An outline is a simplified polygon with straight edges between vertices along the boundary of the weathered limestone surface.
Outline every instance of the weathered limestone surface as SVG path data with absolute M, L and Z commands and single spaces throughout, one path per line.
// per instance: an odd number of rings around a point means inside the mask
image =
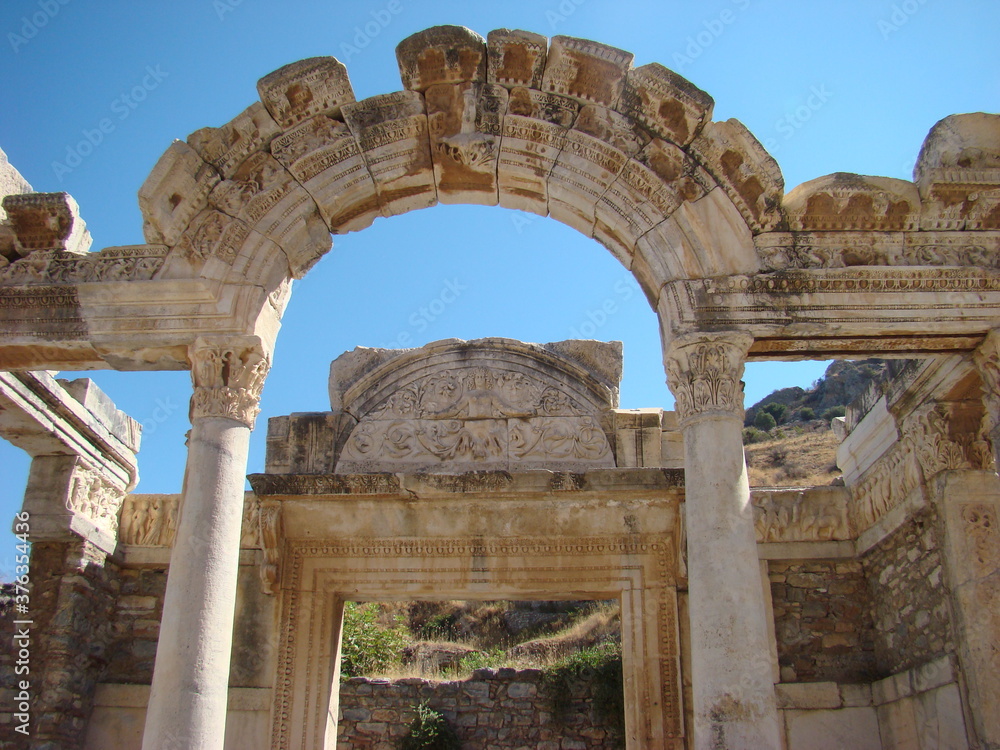
M 200 340 L 191 352 L 194 393 L 191 400 L 192 427 L 183 496 L 166 590 L 143 745 L 150 748 L 173 744 L 183 747 L 221 747 L 225 733 L 227 690 L 238 574 L 238 554 L 243 516 L 243 479 L 249 446 L 249 433 L 257 414 L 259 398 L 270 362 L 258 338 L 237 340 Z
M 668 384 L 676 396 L 678 416 L 685 443 L 685 509 L 690 614 L 694 741 L 695 748 L 780 748 L 781 742 L 773 685 L 767 618 L 758 566 L 751 501 L 742 443 L 743 398 L 741 381 L 749 337 L 741 334 L 723 333 L 680 338 L 672 342 L 665 358 Z
M 709 619 L 738 609 L 751 614 L 737 658 L 706 668 L 703 631 L 692 629 L 696 747 L 710 741 L 704 708 L 723 694 L 727 666 L 749 666 L 737 698 L 753 705 L 759 720 L 737 743 L 776 744 L 765 623 L 758 623 L 751 496 L 744 485 L 735 415 L 743 359 L 868 356 L 934 356 L 936 363 L 919 369 L 847 438 L 843 455 L 850 494 L 845 513 L 832 494 L 757 497 L 760 556 L 772 562 L 864 559 L 894 596 L 904 570 L 925 575 L 919 608 L 892 613 L 889 596 L 874 605 L 888 669 L 936 657 L 941 649 L 909 640 L 930 607 L 933 640 L 948 619 L 965 693 L 945 683 L 923 692 L 953 714 L 956 699 L 970 718 L 969 742 L 1000 743 L 986 706 L 996 697 L 994 672 L 977 668 L 994 654 L 993 488 L 978 490 L 975 508 L 936 490 L 952 474 L 966 478 L 994 470 L 1000 414 L 997 334 L 1000 328 L 1000 115 L 953 115 L 935 125 L 919 153 L 914 182 L 841 173 L 820 177 L 785 194 L 779 166 L 739 121 L 713 122 L 711 97 L 657 64 L 633 68 L 630 53 L 587 40 L 499 29 L 485 38 L 459 26 L 436 27 L 411 36 L 397 50 L 404 90 L 356 102 L 345 68 L 335 58 L 314 58 L 286 66 L 259 81 L 260 100 L 222 125 L 173 143 L 140 189 L 146 243 L 94 251 L 75 202 L 68 195 L 36 193 L 5 163 L 0 164 L 0 369 L 189 369 L 203 337 L 254 338 L 259 352 L 271 352 L 291 286 L 331 247 L 330 236 L 438 202 L 497 203 L 561 220 L 604 245 L 636 278 L 660 320 L 682 442 L 666 414 L 626 415 L 614 409 L 617 377 L 581 361 L 578 343 L 571 379 L 536 366 L 469 368 L 438 397 L 402 357 L 357 355 L 359 381 L 381 366 L 399 395 L 410 387 L 415 412 L 372 383 L 339 393 L 330 415 L 290 418 L 278 423 L 297 446 L 274 452 L 268 463 L 287 472 L 249 517 L 259 525 L 257 561 L 266 591 L 277 591 L 283 576 L 282 486 L 286 496 L 496 488 L 503 493 L 615 487 L 622 478 L 600 472 L 685 465 L 693 615 L 704 623 L 719 528 L 734 570 L 719 570 L 742 604 L 713 600 Z M 252 423 L 266 365 L 263 358 L 226 354 L 196 375 L 192 470 L 177 531 L 168 619 L 162 625 L 161 653 L 179 655 L 177 633 L 189 626 L 170 619 L 185 589 L 218 631 L 209 636 L 212 665 L 229 653 L 226 616 L 234 598 L 246 428 Z M 81 537 L 110 553 L 116 541 L 119 505 L 134 479 L 127 448 L 39 454 L 26 502 L 41 514 L 46 543 L 73 544 Z M 225 668 L 195 690 L 193 722 L 182 722 L 162 701 L 184 700 L 182 691 L 155 685 L 150 709 L 152 736 L 169 724 L 221 742 Z M 622 594 L 624 607 L 651 633 L 671 615 L 674 585 Z M 161 565 L 169 524 L 122 523 L 138 541 L 132 559 Z M 903 703 L 877 712 L 884 739 L 924 743 L 893 733 L 933 703 Z M 4 376 L 5 399 L 20 398 L 15 413 L 31 413 L 32 376 Z M 404 472 L 338 476 L 332 470 L 389 468 L 370 451 L 401 452 Z M 407 477 L 406 470 L 498 469 L 476 478 Z M 816 736 L 820 724 L 785 720 L 786 739 Z M 647 732 L 680 743 L 669 706 L 662 726 Z M 687 346 L 698 337 L 728 332 L 722 348 Z M 145 518 L 161 514 L 154 499 L 131 504 Z M 198 529 L 210 529 L 211 545 L 195 545 Z M 906 632 L 904 644 L 890 644 L 890 627 Z M 322 592 L 301 593 L 336 612 Z M 921 547 L 899 554 L 903 537 Z M 947 573 L 939 587 L 935 554 Z M 544 398 L 550 385 L 567 400 Z
M 615 466 L 614 457 L 606 430 L 617 396 L 617 378 L 621 373 L 620 346 L 581 342 L 574 353 L 570 347 L 537 347 L 496 338 L 468 342 L 454 341 L 436 342 L 416 351 L 358 350 L 346 354 L 331 365 L 331 401 L 358 422 L 346 439 L 335 473 L 363 473 L 404 470 L 449 473 L 471 470 L 545 469 L 571 471 Z M 378 360 L 384 360 L 380 366 L 367 369 Z M 591 370 L 596 362 L 605 370 Z

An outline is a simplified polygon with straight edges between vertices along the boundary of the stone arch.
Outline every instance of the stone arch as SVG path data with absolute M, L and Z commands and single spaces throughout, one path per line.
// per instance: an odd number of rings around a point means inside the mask
M 231 284 L 254 284 L 274 293 L 287 277 L 300 278 L 331 247 L 330 236 L 363 229 L 376 219 L 445 202 L 499 205 L 551 216 L 605 245 L 638 279 L 652 301 L 668 280 L 755 272 L 759 269 L 751 234 L 776 225 L 783 184 L 777 164 L 739 122 L 711 123 L 712 99 L 683 78 L 657 64 L 632 68 L 632 54 L 591 41 L 500 29 L 483 38 L 463 27 L 445 26 L 422 31 L 401 42 L 396 51 L 405 90 L 356 101 L 344 65 L 330 57 L 298 61 L 266 76 L 257 84 L 261 99 L 222 127 L 202 129 L 168 147 L 139 192 L 147 242 L 171 246 L 161 278 L 198 277 Z M 704 229 L 710 224 L 722 242 L 709 242 Z
M 784 195 L 780 168 L 739 121 L 712 122 L 712 98 L 658 63 L 634 67 L 631 53 L 586 40 L 498 28 L 483 38 L 464 27 L 441 26 L 413 34 L 396 49 L 404 90 L 356 101 L 345 67 L 333 57 L 310 58 L 283 67 L 258 82 L 259 100 L 222 127 L 201 129 L 168 147 L 139 191 L 146 244 L 88 252 L 90 239 L 73 200 L 64 193 L 9 195 L 3 200 L 8 219 L 0 228 L 0 357 L 7 368 L 188 369 L 188 347 L 201 335 L 256 335 L 271 349 L 294 277 L 299 279 L 331 246 L 331 235 L 363 229 L 375 220 L 440 203 L 488 203 L 551 216 L 603 244 L 635 276 L 657 314 L 663 342 L 697 330 L 739 329 L 753 336 L 750 359 L 846 356 L 891 352 L 902 356 L 974 349 L 1000 320 L 995 311 L 1000 303 L 1000 190 L 998 116 L 984 113 L 952 115 L 934 126 L 920 154 L 913 181 L 838 173 L 809 181 Z

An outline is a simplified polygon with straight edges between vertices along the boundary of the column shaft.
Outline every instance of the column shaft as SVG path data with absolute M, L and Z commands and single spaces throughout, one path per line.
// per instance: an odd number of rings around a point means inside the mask
M 170 563 L 151 694 L 144 733 L 144 748 L 219 748 L 223 747 L 238 568 L 244 487 L 250 430 L 243 424 L 224 418 L 196 419 L 190 436 L 186 486 Z
M 743 414 L 741 376 L 750 338 L 739 333 L 685 337 L 674 342 L 667 358 L 668 381 L 677 398 L 677 408 L 685 445 L 685 481 L 689 596 L 694 722 L 694 746 L 699 749 L 758 750 L 781 747 L 770 655 L 762 590 L 742 437 Z
M 144 750 L 223 750 L 224 740 L 245 479 L 250 434 L 268 365 L 256 339 L 216 344 L 200 340 L 192 349 L 192 376 L 195 386 L 191 407 L 192 421 L 182 503 L 170 563 L 152 685 L 143 738 Z

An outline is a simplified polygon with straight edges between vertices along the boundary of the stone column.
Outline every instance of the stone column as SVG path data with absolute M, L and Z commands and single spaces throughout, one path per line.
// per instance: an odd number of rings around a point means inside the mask
M 685 487 L 695 749 L 756 750 L 779 749 L 781 744 L 773 682 L 765 611 L 742 438 L 744 409 L 741 378 L 751 337 L 741 332 L 682 335 L 670 343 L 665 361 L 668 383 L 676 398 L 676 408 L 685 446 Z
M 982 391 L 987 420 L 989 425 L 989 436 L 997 469 L 1000 470 L 1000 331 L 994 329 L 986 337 L 974 355 L 975 360 L 982 382 Z
M 246 469 L 250 433 L 258 410 L 258 401 L 269 366 L 268 357 L 257 337 L 198 339 L 189 352 L 194 392 L 191 401 L 191 424 L 184 488 L 168 575 L 161 626 L 143 740 L 144 750 L 223 750 Z

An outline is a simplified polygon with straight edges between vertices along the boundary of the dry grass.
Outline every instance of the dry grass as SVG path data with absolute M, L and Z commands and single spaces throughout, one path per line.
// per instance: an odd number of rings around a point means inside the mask
M 842 474 L 836 466 L 836 451 L 839 444 L 833 430 L 827 430 L 808 432 L 745 446 L 751 487 L 775 487 L 828 485 Z
M 551 665 L 564 655 L 602 642 L 620 639 L 620 609 L 617 602 L 598 602 L 569 625 L 551 635 L 508 646 L 474 647 L 475 642 L 484 640 L 496 642 L 496 637 L 481 638 L 481 634 L 461 635 L 451 640 L 413 642 L 426 646 L 436 646 L 450 650 L 456 647 L 469 652 L 457 667 L 435 668 L 424 662 L 396 665 L 388 670 L 373 676 L 391 680 L 414 677 L 435 681 L 468 679 L 474 669 L 485 666 L 494 668 L 507 667 L 518 669 L 543 669 Z M 499 612 L 505 611 L 506 603 L 447 602 L 438 604 L 439 612 L 455 615 L 467 626 L 486 626 L 487 630 L 491 629 Z

